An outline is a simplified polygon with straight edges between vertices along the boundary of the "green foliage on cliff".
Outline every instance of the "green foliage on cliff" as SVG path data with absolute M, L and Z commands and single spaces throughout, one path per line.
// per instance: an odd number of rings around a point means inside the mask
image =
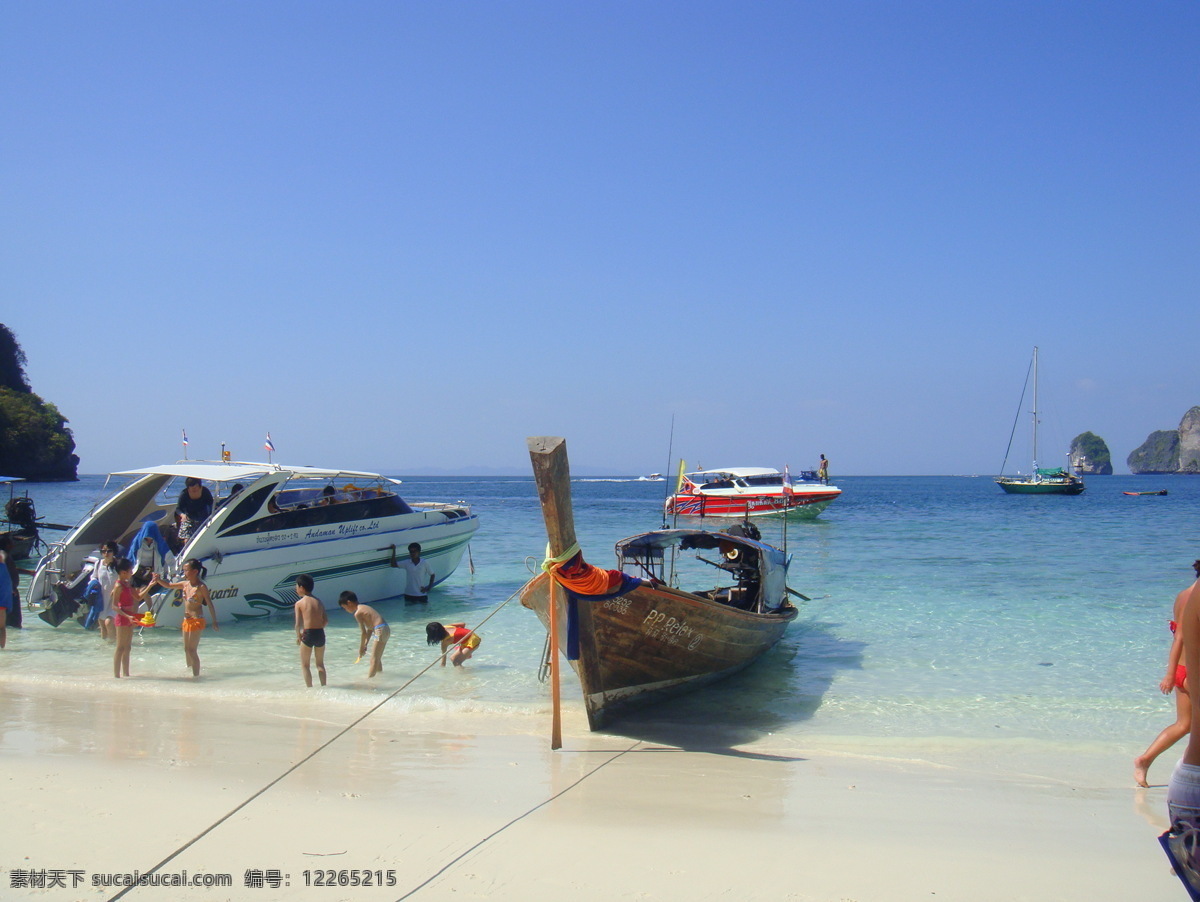
M 1086 461 L 1088 473 L 1103 475 L 1111 475 L 1112 471 L 1111 457 L 1109 449 L 1105 441 L 1089 430 L 1075 437 L 1071 444 L 1070 451 L 1071 460 L 1082 460 Z
M 11 330 L 0 323 L 0 475 L 16 476 L 37 480 L 73 480 L 77 478 L 78 457 L 74 453 L 75 443 L 67 422 L 54 405 L 46 402 L 31 391 L 24 370 L 25 356 Z
M 1127 464 L 1131 472 L 1135 474 L 1145 473 L 1152 474 L 1174 473 L 1179 470 L 1180 460 L 1180 438 L 1178 430 L 1164 430 L 1151 433 L 1145 442 L 1131 453 L 1127 459 Z

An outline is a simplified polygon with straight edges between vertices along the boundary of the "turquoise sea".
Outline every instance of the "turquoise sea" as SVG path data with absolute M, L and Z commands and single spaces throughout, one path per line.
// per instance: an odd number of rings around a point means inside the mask
M 954 743 L 999 739 L 1062 743 L 1132 758 L 1173 716 L 1173 704 L 1156 690 L 1165 665 L 1171 600 L 1191 579 L 1191 562 L 1200 556 L 1200 478 L 1092 477 L 1083 496 L 1007 496 L 987 477 L 847 477 L 836 480 L 845 493 L 815 522 L 765 522 L 763 537 L 793 553 L 791 585 L 811 598 L 781 644 L 755 666 L 724 683 L 652 709 L 636 719 L 641 728 L 711 724 L 714 710 L 742 743 L 767 735 L 801 745 L 814 736 L 868 744 L 873 737 Z M 464 671 L 436 668 L 388 703 L 400 711 L 443 710 L 502 714 L 517 731 L 542 732 L 550 703 L 537 674 L 545 634 L 534 616 L 514 600 L 495 610 L 522 586 L 546 541 L 531 477 L 448 478 L 406 477 L 400 492 L 413 501 L 468 500 L 481 516 L 481 528 L 459 570 L 432 595 L 428 612 L 393 603 L 380 605 L 394 629 L 382 676 L 368 684 L 365 664 L 355 665 L 357 631 L 346 614 L 331 611 L 328 703 L 365 708 L 403 684 L 434 657 L 422 638 L 427 619 L 480 624 L 484 644 Z M 304 694 L 290 621 L 232 624 L 205 634 L 200 649 L 205 676 L 196 683 L 186 673 L 179 632 L 149 630 L 135 642 L 129 691 L 212 699 L 250 698 L 267 705 Z M 8 649 L 0 654 L 0 681 L 89 692 L 112 687 L 110 650 L 71 621 L 55 630 L 27 611 L 25 631 L 9 634 Z M 577 530 L 590 560 L 611 567 L 614 541 L 661 525 L 664 482 L 587 478 L 573 481 Z M 103 494 L 103 477 L 84 477 L 79 483 L 28 485 L 42 518 L 72 524 Z M 578 684 L 567 676 L 567 704 L 578 709 Z M 1166 497 L 1127 497 L 1121 492 L 1170 489 Z

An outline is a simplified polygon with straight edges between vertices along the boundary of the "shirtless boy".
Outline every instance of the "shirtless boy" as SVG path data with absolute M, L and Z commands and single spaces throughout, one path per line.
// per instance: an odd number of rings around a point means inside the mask
M 390 627 L 380 614 L 372 607 L 358 602 L 356 594 L 351 591 L 343 591 L 339 597 L 339 605 L 354 617 L 360 627 L 360 646 L 358 654 L 360 659 L 366 652 L 367 646 L 373 634 L 376 643 L 372 650 L 368 677 L 373 677 L 382 670 L 382 654 L 390 636 Z
M 299 597 L 294 607 L 295 617 L 296 640 L 300 650 L 300 662 L 306 686 L 312 687 L 313 683 L 310 667 L 310 657 L 314 657 L 321 686 L 326 686 L 326 671 L 323 661 L 326 638 L 324 629 L 328 621 L 323 603 L 311 594 L 314 584 L 313 578 L 307 574 L 302 574 L 296 577 L 296 589 Z

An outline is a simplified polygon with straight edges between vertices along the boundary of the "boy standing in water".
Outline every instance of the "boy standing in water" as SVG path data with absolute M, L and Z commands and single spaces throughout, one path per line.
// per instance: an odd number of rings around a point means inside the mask
M 300 650 L 300 662 L 306 686 L 312 687 L 313 683 L 310 667 L 310 658 L 315 654 L 316 665 L 321 686 L 326 686 L 326 670 L 323 663 L 324 649 L 326 642 L 325 630 L 328 620 L 323 603 L 310 593 L 315 585 L 312 577 L 306 573 L 296 577 L 296 589 L 299 597 L 294 607 L 295 617 L 296 640 Z
M 343 591 L 339 597 L 339 604 L 343 609 L 352 614 L 360 627 L 360 637 L 359 660 L 365 653 L 372 634 L 375 638 L 375 645 L 372 651 L 368 677 L 373 677 L 382 670 L 382 655 L 390 635 L 390 627 L 380 614 L 373 608 L 368 605 L 359 603 L 356 594 L 351 591 Z

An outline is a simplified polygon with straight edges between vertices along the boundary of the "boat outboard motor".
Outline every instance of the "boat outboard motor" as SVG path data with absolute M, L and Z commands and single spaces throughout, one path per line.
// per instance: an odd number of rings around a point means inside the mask
M 36 528 L 37 517 L 33 499 L 26 496 L 12 498 L 5 504 L 5 515 L 10 522 L 26 529 Z

